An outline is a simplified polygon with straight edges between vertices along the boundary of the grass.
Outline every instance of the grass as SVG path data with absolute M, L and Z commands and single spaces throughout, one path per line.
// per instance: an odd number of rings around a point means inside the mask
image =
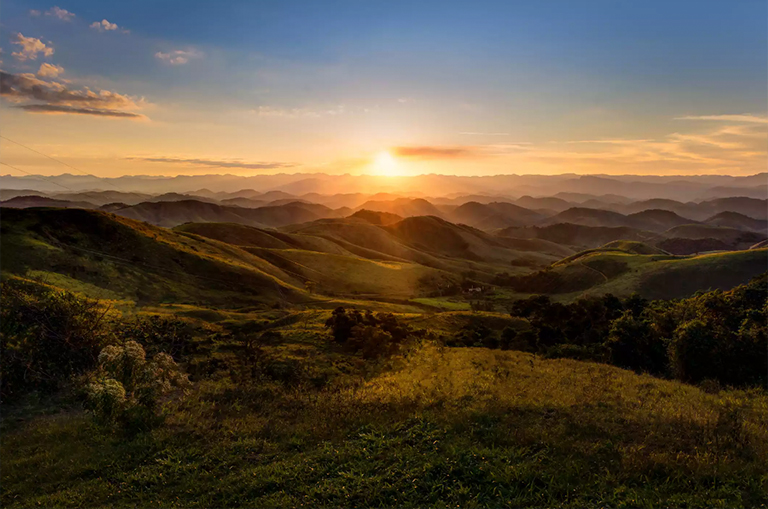
M 420 304 L 447 311 L 467 311 L 471 309 L 469 302 L 455 300 L 455 298 L 445 297 L 435 297 L 433 298 L 423 297 L 421 298 L 417 298 L 411 299 L 411 301 Z
M 747 507 L 765 504 L 768 437 L 764 423 L 768 402 L 764 392 L 726 391 L 710 395 L 697 388 L 595 364 L 564 360 L 539 360 L 528 354 L 480 349 L 448 349 L 427 345 L 393 364 L 380 366 L 377 376 L 320 390 L 243 386 L 226 379 L 199 382 L 187 400 L 175 402 L 166 427 L 129 440 L 98 430 L 77 410 L 38 418 L 3 432 L 3 506 L 203 507 L 478 506 L 649 507 Z M 310 359 L 325 348 L 302 335 L 305 347 L 288 349 L 295 358 Z
M 72 211 L 95 219 L 73 228 L 63 216 L 36 211 L 3 217 L 3 273 L 26 273 L 58 286 L 109 300 L 125 314 L 150 313 L 181 316 L 204 332 L 184 365 L 195 383 L 190 394 L 165 401 L 166 424 L 151 432 L 131 437 L 96 426 L 75 400 L 42 400 L 4 409 L 0 426 L 2 459 L 0 503 L 5 507 L 303 507 L 375 506 L 754 507 L 768 504 L 768 426 L 768 397 L 763 390 L 705 392 L 699 388 L 599 364 L 569 360 L 544 360 L 522 352 L 439 346 L 439 341 L 478 321 L 494 330 L 530 330 L 528 321 L 500 313 L 468 311 L 468 304 L 445 298 L 411 298 L 421 277 L 439 270 L 394 257 L 375 259 L 303 249 L 250 248 L 252 252 L 189 232 L 180 233 L 94 212 Z M 764 270 L 766 250 L 692 257 L 647 256 L 617 251 L 587 252 L 551 270 L 595 285 L 586 292 L 659 295 L 721 285 Z M 374 362 L 349 354 L 330 342 L 324 324 L 336 306 L 392 312 L 414 328 L 426 329 L 428 339 L 392 358 Z M 263 370 L 256 380 L 242 374 L 243 347 L 224 334 L 227 327 L 246 324 L 281 333 L 278 339 L 263 346 Z M 409 251 L 367 231 L 373 247 L 388 247 L 444 268 L 460 262 Z M 142 255 L 134 267 L 65 247 L 69 244 L 118 256 Z M 310 273 L 339 296 L 308 294 L 300 287 Z M 496 288 L 489 297 L 498 308 L 525 294 Z M 492 265 L 464 260 L 460 267 L 493 271 Z M 226 285 L 194 279 L 194 274 L 219 277 Z M 585 292 L 555 293 L 556 300 L 567 301 Z M 138 287 L 152 295 L 135 303 Z M 235 242 L 239 229 L 226 239 Z
M 635 292 L 648 299 L 667 299 L 689 297 L 699 290 L 718 289 L 729 289 L 746 282 L 765 271 L 768 250 L 766 248 L 692 256 L 652 255 L 634 254 L 614 248 L 601 248 L 581 252 L 558 262 L 548 271 L 543 271 L 523 277 L 525 287 L 533 293 L 533 288 L 544 294 L 576 297 L 580 296 L 612 294 L 625 297 Z

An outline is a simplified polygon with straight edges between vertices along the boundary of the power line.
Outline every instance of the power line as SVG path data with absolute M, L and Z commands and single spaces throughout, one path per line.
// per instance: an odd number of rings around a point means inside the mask
M 14 144 L 40 155 L 59 163 L 63 165 L 84 175 L 95 178 L 99 179 L 104 182 L 110 185 L 119 191 L 125 191 L 122 189 L 120 189 L 116 186 L 109 180 L 101 178 L 89 173 L 83 171 L 71 165 L 44 153 L 23 144 L 11 139 L 4 136 L 0 135 L 0 139 L 1 138 Z M 72 189 L 68 188 L 74 192 L 79 192 Z M 30 175 L 34 176 L 34 175 L 27 173 Z

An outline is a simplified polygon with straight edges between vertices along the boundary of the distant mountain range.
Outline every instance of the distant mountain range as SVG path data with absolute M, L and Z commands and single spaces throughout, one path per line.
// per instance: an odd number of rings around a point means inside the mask
M 768 172 L 755 175 L 739 177 L 719 175 L 682 176 L 596 175 L 581 176 L 573 174 L 551 175 L 504 175 L 471 177 L 446 175 L 423 175 L 408 177 L 385 177 L 366 175 L 286 174 L 250 176 L 222 175 L 206 175 L 165 177 L 151 176 L 127 176 L 112 178 L 66 174 L 55 176 L 20 176 L 0 175 L 0 186 L 4 191 L 19 190 L 46 192 L 116 191 L 157 195 L 165 193 L 183 193 L 218 200 L 222 199 L 221 193 L 239 193 L 238 197 L 272 201 L 279 198 L 262 195 L 271 192 L 280 192 L 295 197 L 310 194 L 332 196 L 342 190 L 351 197 L 348 203 L 325 204 L 334 208 L 345 206 L 353 208 L 362 204 L 354 199 L 355 194 L 393 193 L 408 197 L 453 199 L 459 196 L 476 196 L 465 201 L 479 201 L 478 196 L 490 196 L 489 202 L 527 197 L 554 197 L 570 203 L 583 203 L 593 199 L 606 204 L 621 204 L 627 200 L 672 199 L 686 202 L 738 196 L 754 198 L 765 198 L 768 191 Z M 132 201 L 110 199 L 103 203 L 113 201 Z M 13 197 L 3 195 L 2 199 Z

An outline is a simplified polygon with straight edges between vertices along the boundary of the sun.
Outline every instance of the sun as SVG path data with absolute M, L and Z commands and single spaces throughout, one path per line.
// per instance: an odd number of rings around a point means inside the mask
M 373 161 L 373 173 L 377 175 L 392 177 L 400 175 L 400 168 L 397 161 L 390 152 L 385 150 L 376 154 Z

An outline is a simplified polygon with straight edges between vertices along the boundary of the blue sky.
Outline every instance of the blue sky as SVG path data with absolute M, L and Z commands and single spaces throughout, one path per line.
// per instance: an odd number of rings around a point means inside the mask
M 669 1 L 589 0 L 400 2 L 396 1 L 162 1 L 38 3 L 5 0 L 1 13 L 2 70 L 15 76 L 34 75 L 47 87 L 114 92 L 131 100 L 90 103 L 84 98 L 43 105 L 26 90 L 35 83 L 20 81 L 15 93 L 5 95 L 6 134 L 100 172 L 173 174 L 217 171 L 215 164 L 190 164 L 189 160 L 244 162 L 243 171 L 292 171 L 479 174 L 484 173 L 752 173 L 765 162 L 768 67 L 768 4 L 764 1 Z M 13 56 L 22 46 L 18 34 L 54 50 L 51 55 Z M 14 149 L 8 157 L 39 172 L 57 173 L 57 169 Z M 40 76 L 43 62 L 62 68 L 57 76 Z M 384 159 L 389 168 L 375 168 Z

